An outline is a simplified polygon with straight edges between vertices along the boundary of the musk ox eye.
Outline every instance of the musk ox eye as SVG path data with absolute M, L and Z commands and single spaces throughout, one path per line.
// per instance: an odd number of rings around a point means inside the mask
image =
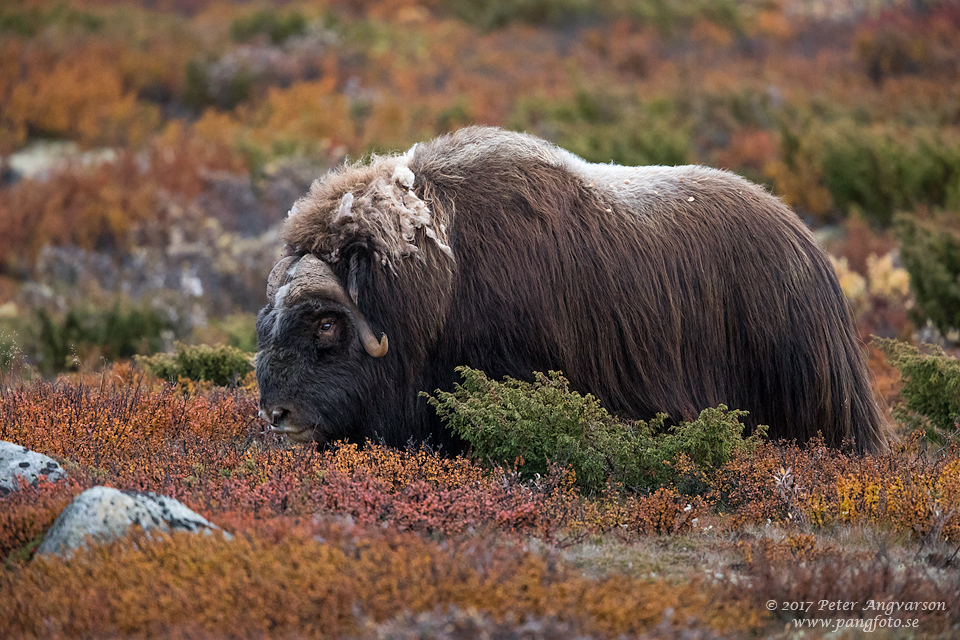
M 318 318 L 314 328 L 315 344 L 324 349 L 333 347 L 342 339 L 342 325 L 337 318 L 328 316 Z

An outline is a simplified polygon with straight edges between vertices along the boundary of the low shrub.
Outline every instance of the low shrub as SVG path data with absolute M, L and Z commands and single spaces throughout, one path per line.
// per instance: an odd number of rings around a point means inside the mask
M 949 206 L 957 197 L 957 186 L 960 182 L 960 138 L 936 129 L 922 127 L 862 126 L 849 121 L 840 121 L 822 131 L 820 169 L 835 203 L 843 213 L 854 206 L 860 208 L 871 222 L 885 226 L 890 225 L 895 211 L 919 206 Z
M 173 211 L 190 210 L 189 204 L 208 188 L 216 172 L 246 174 L 246 168 L 241 157 L 225 145 L 208 141 L 194 129 L 174 124 L 168 127 L 163 135 L 153 138 L 148 148 L 138 153 L 122 149 L 113 160 L 89 165 L 70 163 L 52 169 L 48 180 L 24 179 L 9 187 L 0 189 L 0 269 L 10 277 L 25 279 L 30 278 L 44 246 L 71 247 L 106 254 L 119 264 L 139 247 L 166 247 L 170 237 Z
M 861 335 L 876 335 L 887 338 L 892 337 L 905 338 L 911 335 L 914 329 L 911 317 L 915 316 L 908 272 L 897 264 L 899 255 L 892 251 L 881 256 L 871 252 L 866 258 L 863 272 L 854 271 L 847 257 L 835 258 L 831 255 L 831 259 L 842 290 L 849 303 Z
M 511 23 L 520 22 L 531 24 L 561 24 L 592 16 L 596 17 L 600 11 L 598 5 L 588 0 L 561 0 L 557 1 L 533 0 L 505 1 L 501 0 L 478 0 L 469 1 L 458 0 L 448 3 L 437 3 L 446 8 L 456 17 L 468 23 L 480 25 L 485 30 L 499 29 Z
M 233 21 L 230 27 L 230 33 L 233 40 L 239 42 L 247 41 L 259 35 L 267 36 L 273 44 L 281 44 L 292 36 L 299 35 L 305 32 L 307 28 L 307 21 L 303 14 L 295 11 L 287 13 L 281 13 L 271 10 L 260 10 L 248 16 L 239 18 Z
M 102 358 L 111 361 L 154 352 L 162 348 L 163 341 L 162 334 L 175 328 L 172 322 L 154 309 L 127 305 L 118 301 L 104 311 L 89 305 L 74 307 L 61 314 L 49 312 L 41 307 L 35 311 L 28 332 L 27 355 L 33 357 L 42 373 L 48 376 L 66 370 L 75 370 L 92 359 Z
M 161 353 L 150 356 L 143 356 L 135 358 L 138 363 L 159 378 L 175 381 L 184 378 L 195 381 L 210 381 L 218 385 L 224 386 L 236 384 L 243 376 L 253 370 L 253 354 L 246 353 L 235 347 L 227 345 L 212 346 L 204 345 L 189 346 L 177 342 L 175 354 Z
M 662 417 L 647 424 L 645 435 L 648 443 L 642 450 L 642 466 L 655 471 L 659 483 L 678 482 L 681 489 L 690 489 L 690 481 L 697 481 L 697 475 L 711 475 L 730 460 L 735 452 L 750 451 L 766 436 L 767 426 L 761 425 L 747 438 L 743 437 L 744 426 L 739 420 L 749 412 L 738 410 L 731 410 L 722 404 L 717 407 L 704 409 L 695 420 L 671 426 L 667 432 L 661 433 Z M 688 460 L 693 466 L 691 470 L 699 473 L 691 473 L 683 467 Z
M 211 67 L 212 63 L 205 62 L 199 59 L 194 59 L 187 63 L 185 71 L 184 100 L 185 104 L 196 111 L 201 111 L 207 107 L 214 106 L 228 110 L 236 108 L 239 104 L 249 99 L 253 88 L 254 76 L 250 71 L 242 67 L 238 68 L 227 79 L 220 79 L 216 84 L 212 79 Z
M 944 336 L 952 329 L 960 328 L 960 228 L 953 216 L 942 214 L 931 219 L 922 219 L 916 216 L 902 214 L 895 217 L 895 229 L 902 243 L 900 254 L 903 264 L 910 276 L 910 285 L 916 299 L 918 319 L 929 319 Z
M 257 349 L 256 322 L 256 313 L 235 313 L 224 317 L 216 318 L 210 318 L 207 326 L 194 326 L 191 336 L 191 342 L 210 345 L 225 344 L 248 353 L 255 353 Z
M 48 6 L 18 2 L 5 2 L 0 5 L 0 31 L 26 37 L 33 37 L 54 25 L 64 28 L 73 28 L 79 31 L 96 32 L 103 26 L 104 22 L 103 18 L 95 14 L 75 9 L 64 3 L 48 3 Z
M 599 2 L 595 0 L 472 0 L 456 0 L 452 2 L 430 2 L 437 10 L 450 14 L 468 23 L 478 25 L 485 30 L 499 29 L 514 23 L 561 26 L 602 19 L 631 19 L 645 25 L 651 25 L 666 35 L 675 35 L 698 21 L 705 20 L 727 28 L 736 28 L 744 22 L 744 13 L 735 2 L 728 0 L 717 1 L 689 0 L 682 2 L 665 2 L 661 0 L 619 0 L 615 2 Z
M 936 455 L 924 455 L 918 446 L 923 434 L 918 431 L 911 436 L 891 445 L 890 451 L 877 455 L 854 455 L 827 446 L 817 437 L 804 445 L 763 442 L 750 454 L 738 453 L 713 477 L 713 490 L 706 496 L 720 513 L 729 514 L 729 523 L 738 526 L 749 523 L 776 522 L 828 530 L 840 525 L 875 525 L 892 532 L 929 543 L 960 541 L 960 447 L 947 447 Z
M 941 348 L 931 345 L 924 345 L 922 349 L 894 339 L 875 339 L 874 342 L 902 375 L 901 401 L 893 410 L 894 417 L 907 427 L 908 431 L 921 430 L 927 438 L 936 443 L 943 444 L 946 439 L 957 432 L 960 415 L 960 360 L 947 355 Z
M 607 91 L 590 91 L 583 89 L 570 101 L 522 99 L 507 126 L 515 130 L 526 131 L 543 137 L 591 162 L 606 163 L 611 162 L 627 166 L 685 164 L 691 160 L 693 143 L 690 132 L 690 123 L 677 116 L 675 105 L 664 103 L 642 103 L 634 96 L 619 96 Z
M 586 491 L 596 492 L 612 481 L 630 488 L 650 488 L 688 476 L 696 477 L 716 470 L 728 460 L 734 451 L 752 448 L 765 434 L 765 427 L 744 440 L 741 418 L 745 413 L 722 406 L 705 409 L 696 420 L 668 427 L 665 413 L 650 421 L 623 422 L 610 415 L 591 394 L 583 395 L 570 390 L 568 381 L 559 372 L 535 373 L 533 383 L 506 378 L 501 382 L 491 380 L 482 372 L 465 367 L 457 367 L 465 382 L 456 385 L 453 392 L 437 392 L 436 397 L 426 394 L 428 401 L 455 432 L 472 445 L 474 456 L 495 464 L 515 464 L 524 478 L 546 476 L 551 463 L 569 464 L 575 472 L 578 484 Z
M 5 558 L 8 565 L 18 561 L 28 559 L 63 509 L 80 493 L 91 485 L 87 480 L 70 479 L 62 482 L 41 481 L 36 487 L 26 484 L 18 490 L 3 496 L 3 509 L 0 509 L 0 561 Z
M 844 634 L 845 637 L 869 637 L 873 631 L 899 627 L 922 629 L 918 637 L 947 637 L 956 623 L 960 595 L 955 588 L 947 587 L 952 581 L 938 581 L 929 579 L 929 568 L 892 561 L 885 550 L 859 554 L 844 551 L 807 534 L 797 534 L 776 543 L 769 538 L 739 542 L 745 561 L 740 566 L 739 579 L 727 581 L 732 596 L 752 600 L 757 608 L 777 602 L 775 616 L 788 628 L 813 627 L 831 617 L 830 626 L 838 635 L 844 626 L 860 629 L 862 633 Z M 829 605 L 838 602 L 857 602 L 859 615 L 841 611 Z M 806 607 L 789 607 L 791 603 L 808 602 Z M 805 637 L 801 630 L 795 637 Z

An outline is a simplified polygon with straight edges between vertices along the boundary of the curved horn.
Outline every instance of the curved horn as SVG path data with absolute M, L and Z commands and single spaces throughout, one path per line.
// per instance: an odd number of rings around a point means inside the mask
M 298 294 L 303 293 L 319 294 L 334 300 L 344 306 L 348 311 L 354 323 L 365 350 L 370 356 L 377 358 L 383 357 L 388 352 L 388 340 L 386 335 L 382 334 L 379 340 L 375 337 L 367 321 L 337 279 L 329 265 L 312 255 L 307 253 L 300 261 L 295 268 L 295 291 L 290 292 L 291 300 Z
M 388 339 L 385 333 L 382 333 L 379 342 L 375 337 L 366 322 L 357 312 L 359 317 L 357 323 L 358 330 L 361 335 L 361 339 L 365 350 L 371 357 L 378 358 L 385 356 L 388 350 Z

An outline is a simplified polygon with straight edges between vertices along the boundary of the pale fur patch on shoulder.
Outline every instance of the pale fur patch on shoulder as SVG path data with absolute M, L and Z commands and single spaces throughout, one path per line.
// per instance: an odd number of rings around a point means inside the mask
M 528 134 L 506 130 L 494 127 L 470 126 L 440 137 L 424 145 L 430 158 L 429 162 L 439 172 L 447 176 L 461 176 L 471 173 L 479 167 L 489 167 L 492 159 L 507 159 L 512 163 L 522 164 L 526 163 L 543 164 L 550 166 L 562 166 L 565 152 L 549 142 Z M 406 153 L 413 155 L 416 146 Z

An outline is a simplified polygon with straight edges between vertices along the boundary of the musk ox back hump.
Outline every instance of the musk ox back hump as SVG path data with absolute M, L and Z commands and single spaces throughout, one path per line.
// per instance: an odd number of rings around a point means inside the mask
M 702 167 L 624 167 L 592 164 L 532 136 L 475 126 L 415 147 L 404 155 L 377 159 L 384 175 L 404 175 L 395 201 L 417 197 L 429 211 L 419 214 L 436 229 L 432 243 L 420 228 L 413 241 L 418 251 L 391 261 L 373 261 L 359 295 L 361 311 L 389 334 L 393 358 L 403 366 L 411 398 L 420 390 L 450 389 L 457 364 L 481 369 L 490 375 L 530 379 L 533 371 L 562 370 L 577 390 L 595 394 L 608 409 L 641 420 L 665 411 L 675 420 L 694 418 L 701 409 L 722 404 L 749 411 L 748 425 L 768 424 L 771 436 L 806 441 L 820 432 L 832 446 L 852 437 L 859 448 L 874 450 L 884 447 L 888 430 L 874 401 L 851 318 L 827 254 L 792 211 L 761 188 L 729 173 Z M 289 224 L 284 238 L 292 248 L 322 248 L 321 259 L 345 255 L 348 250 L 324 224 Z M 427 419 L 423 403 L 397 419 L 396 432 L 420 433 L 411 423 Z M 330 182 L 312 190 L 327 203 L 338 202 L 342 193 Z M 361 199 L 363 190 L 348 168 L 335 177 Z M 336 216 L 327 205 L 311 209 L 328 220 Z M 366 246 L 392 247 L 388 238 L 375 237 Z M 383 235 L 386 225 L 370 225 L 370 233 Z M 341 277 L 350 278 L 340 258 Z

